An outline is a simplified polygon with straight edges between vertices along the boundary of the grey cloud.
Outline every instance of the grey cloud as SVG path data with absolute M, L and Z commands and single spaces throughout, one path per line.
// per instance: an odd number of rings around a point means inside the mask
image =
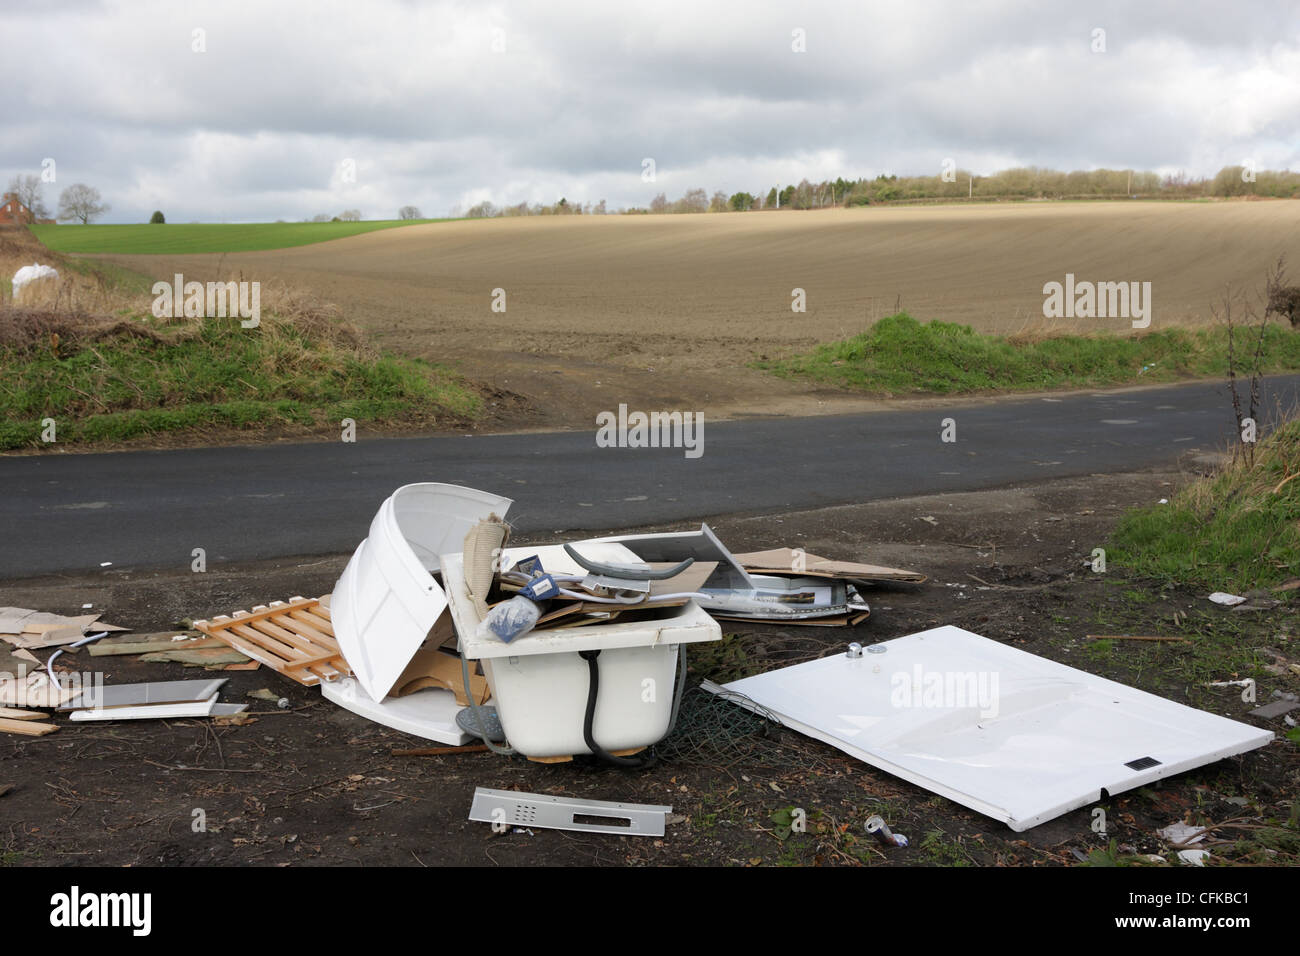
M 1021 0 L 974 5 L 929 2 L 748 4 L 736 2 L 591 5 L 576 2 L 430 5 L 404 2 L 81 4 L 0 14 L 0 31 L 26 40 L 0 67 L 13 115 L 0 146 L 0 175 L 29 170 L 50 154 L 60 161 L 60 182 L 92 182 L 113 204 L 115 221 L 137 221 L 162 200 L 176 205 L 168 218 L 290 219 L 355 206 L 368 216 L 391 216 L 408 201 L 436 214 L 472 195 L 500 202 L 568 196 L 628 205 L 697 185 L 729 191 L 823 175 L 930 171 L 947 155 L 980 173 L 993 171 L 979 163 L 1178 168 L 1205 175 L 1250 154 L 1273 166 L 1300 163 L 1300 9 L 1268 0 L 1044 5 Z M 358 161 L 358 183 L 339 183 L 337 163 L 348 156 Z M 640 161 L 649 155 L 660 165 L 659 183 L 640 182 Z M 807 53 L 790 50 L 794 28 L 807 30 Z M 1095 28 L 1106 30 L 1107 53 L 1089 50 Z M 196 28 L 206 30 L 206 53 L 191 50 Z M 502 31 L 506 51 L 493 52 L 494 29 Z M 827 155 L 842 157 L 841 168 L 822 170 Z

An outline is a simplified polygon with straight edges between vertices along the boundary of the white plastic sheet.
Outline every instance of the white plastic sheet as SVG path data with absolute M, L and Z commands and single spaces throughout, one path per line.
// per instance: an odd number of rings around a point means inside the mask
M 878 644 L 856 657 L 841 653 L 729 683 L 723 687 L 705 682 L 704 687 L 754 711 L 772 713 L 785 725 L 1021 831 L 1114 794 L 1265 745 L 1274 738 L 1270 731 L 1211 714 L 1039 657 L 949 625 Z

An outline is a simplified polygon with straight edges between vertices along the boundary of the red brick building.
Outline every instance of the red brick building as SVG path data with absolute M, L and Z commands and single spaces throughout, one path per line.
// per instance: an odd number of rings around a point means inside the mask
M 15 193 L 5 193 L 0 203 L 0 225 L 25 225 L 33 222 L 32 211 L 20 201 Z

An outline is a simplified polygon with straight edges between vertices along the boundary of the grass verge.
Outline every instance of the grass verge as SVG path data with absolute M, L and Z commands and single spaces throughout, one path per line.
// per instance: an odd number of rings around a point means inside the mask
M 174 254 L 256 251 L 301 246 L 395 227 L 449 221 L 441 219 L 354 222 L 213 224 L 205 223 L 102 225 L 34 225 L 29 228 L 46 247 L 57 252 L 76 254 Z
M 810 352 L 788 358 L 758 361 L 755 366 L 785 377 L 803 378 L 844 388 L 890 394 L 914 392 L 954 393 L 996 389 L 1013 391 L 1109 385 L 1227 375 L 1227 332 L 1225 327 L 1179 328 L 1129 335 L 1065 335 L 1029 340 L 979 333 L 968 326 L 937 321 L 922 324 L 904 312 L 882 319 L 863 333 L 843 341 L 818 346 Z M 1261 370 L 1265 374 L 1300 369 L 1300 333 L 1278 324 L 1268 326 L 1262 343 Z
M 1252 462 L 1239 459 L 1219 474 L 1196 482 L 1173 496 L 1167 505 L 1157 505 L 1127 513 L 1115 530 L 1108 558 L 1113 564 L 1162 582 L 1191 584 L 1235 593 L 1277 585 L 1300 574 L 1300 479 L 1287 480 L 1300 473 L 1300 419 L 1290 421 L 1259 442 Z
M 54 419 L 56 440 L 62 447 L 125 441 L 159 433 L 280 428 L 301 432 L 339 428 L 343 418 L 355 419 L 360 430 L 367 425 L 428 426 L 468 421 L 480 414 L 480 398 L 446 369 L 417 360 L 370 351 L 357 330 L 320 311 L 305 309 L 261 317 L 259 327 L 245 330 L 236 318 L 164 319 L 132 312 L 111 317 L 49 310 L 12 308 L 0 311 L 0 450 L 43 445 L 44 419 Z

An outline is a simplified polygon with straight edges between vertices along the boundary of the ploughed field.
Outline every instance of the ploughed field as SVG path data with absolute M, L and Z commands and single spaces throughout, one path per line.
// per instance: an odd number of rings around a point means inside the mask
M 871 321 L 902 309 L 923 321 L 934 318 L 969 324 L 986 333 L 1130 330 L 1129 318 L 1044 318 L 1044 285 L 1052 281 L 1150 283 L 1150 329 L 1210 321 L 1209 306 L 1227 283 L 1262 286 L 1264 270 L 1286 252 L 1294 282 L 1300 279 L 1300 202 L 1133 202 L 1056 202 L 695 215 L 514 218 L 415 225 L 295 248 L 202 255 L 113 256 L 113 260 L 156 277 L 276 279 L 307 288 L 368 329 L 388 348 L 460 365 L 468 374 L 511 391 L 544 393 L 563 403 L 567 387 L 584 405 L 600 385 L 636 399 L 695 400 L 697 408 L 764 397 L 781 402 L 807 390 L 745 367 L 754 358 L 779 356 L 859 333 Z M 795 289 L 803 289 L 807 311 L 792 312 Z

